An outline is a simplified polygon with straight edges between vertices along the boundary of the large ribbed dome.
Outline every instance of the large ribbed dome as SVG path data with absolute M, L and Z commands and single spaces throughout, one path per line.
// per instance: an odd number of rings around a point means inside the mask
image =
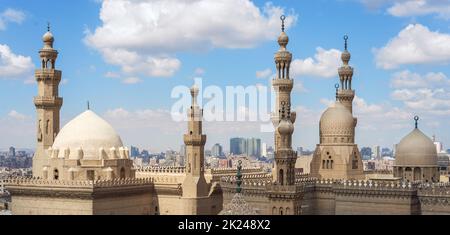
M 320 121 L 320 132 L 321 138 L 325 138 L 324 141 L 327 142 L 352 142 L 354 134 L 355 121 L 352 115 L 348 109 L 342 104 L 338 101 L 337 101 L 327 109 L 322 115 Z M 336 137 L 342 137 L 340 138 L 335 141 Z M 340 139 L 344 137 L 344 140 Z
M 89 110 L 87 110 L 72 120 L 63 127 L 56 138 L 52 148 L 61 150 L 68 149 L 73 152 L 80 148 L 83 150 L 85 159 L 98 159 L 99 155 L 99 150 L 103 149 L 108 152 L 112 148 L 118 149 L 124 147 L 121 139 L 112 127 L 112 126 L 93 112 Z
M 437 155 L 436 148 L 432 140 L 428 137 L 421 131 L 417 127 L 413 131 L 403 138 L 397 146 L 396 150 L 396 154 L 395 165 L 400 166 L 437 166 Z

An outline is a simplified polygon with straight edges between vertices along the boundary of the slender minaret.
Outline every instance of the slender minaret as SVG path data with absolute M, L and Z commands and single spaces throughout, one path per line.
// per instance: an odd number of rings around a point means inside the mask
M 292 59 L 292 55 L 286 48 L 289 41 L 289 38 L 285 32 L 285 17 L 284 15 L 280 18 L 282 22 L 282 31 L 278 39 L 278 44 L 280 45 L 280 49 L 275 53 L 276 75 L 275 79 L 272 80 L 272 85 L 274 89 L 276 96 L 275 110 L 272 114 L 272 122 L 275 128 L 274 138 L 275 152 L 277 152 L 280 147 L 280 141 L 281 137 L 277 130 L 279 124 L 281 119 L 279 112 L 282 106 L 289 107 L 291 106 L 291 92 L 293 88 L 293 81 L 290 77 L 289 70 L 290 72 L 290 66 Z M 290 112 L 290 120 L 292 124 L 295 123 L 296 116 L 296 112 Z M 278 180 L 277 176 L 278 172 L 273 172 L 273 177 L 274 181 Z
M 184 142 L 186 146 L 186 171 L 185 179 L 183 183 L 183 197 L 191 198 L 204 197 L 208 196 L 208 187 L 204 175 L 204 146 L 206 142 L 206 135 L 202 135 L 202 120 L 203 110 L 197 105 L 197 97 L 200 89 L 195 85 L 191 89 L 192 103 L 189 111 L 188 112 L 188 133 L 184 135 Z
M 353 90 L 352 89 L 352 81 L 353 73 L 354 69 L 350 66 L 349 67 L 349 62 L 351 58 L 351 55 L 347 49 L 348 49 L 348 37 L 346 34 L 344 37 L 345 45 L 344 47 L 345 49 L 341 56 L 341 58 L 343 62 L 343 64 L 338 70 L 339 75 L 340 79 L 340 88 L 337 94 L 337 98 L 344 106 L 348 108 L 351 113 L 352 113 L 352 103 L 355 95 L 355 91 Z
M 58 95 L 58 87 L 61 80 L 61 71 L 55 69 L 55 65 L 58 54 L 57 50 L 53 49 L 54 38 L 50 30 L 50 25 L 48 25 L 48 30 L 43 37 L 44 46 L 39 52 L 41 68 L 35 71 L 35 76 L 38 86 L 38 94 L 34 99 L 34 103 L 36 107 L 37 115 L 37 146 L 35 154 L 33 158 L 33 177 L 42 177 L 42 167 L 46 162 L 47 158 L 45 153 L 47 149 L 53 145 L 54 140 L 60 129 L 60 109 L 64 100 Z

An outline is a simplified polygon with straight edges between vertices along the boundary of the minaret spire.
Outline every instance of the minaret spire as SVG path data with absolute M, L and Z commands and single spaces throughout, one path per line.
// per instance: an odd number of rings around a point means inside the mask
M 415 123 L 415 128 L 418 129 L 418 125 L 419 117 L 417 116 L 414 117 Z
M 286 19 L 285 15 L 282 15 L 280 18 L 282 22 L 282 32 L 286 31 L 285 30 L 285 19 Z
M 345 34 L 343 38 L 344 40 L 344 50 L 342 53 L 341 57 L 343 64 L 338 70 L 340 81 L 340 88 L 338 92 L 337 99 L 339 101 L 343 104 L 348 108 L 351 113 L 352 111 L 352 104 L 355 94 L 354 90 L 352 90 L 352 82 L 354 69 L 348 64 L 351 58 L 351 54 L 348 50 L 348 41 L 349 37 Z
M 47 22 L 47 32 L 50 32 L 50 22 Z
M 345 51 L 347 51 L 348 47 L 348 35 L 344 35 L 345 47 Z

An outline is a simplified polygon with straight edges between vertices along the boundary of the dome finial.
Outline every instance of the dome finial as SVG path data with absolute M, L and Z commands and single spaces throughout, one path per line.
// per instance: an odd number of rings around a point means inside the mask
M 283 14 L 280 18 L 282 22 L 282 32 L 286 31 L 285 30 L 285 22 L 286 16 L 284 15 Z
M 346 52 L 348 48 L 348 35 L 344 35 L 345 47 Z
M 47 31 L 50 32 L 50 22 L 47 22 Z
M 237 171 L 236 178 L 237 178 L 236 183 L 237 184 L 236 191 L 237 193 L 241 193 L 242 187 L 241 189 L 242 179 L 242 175 L 241 171 L 242 167 L 242 160 L 239 160 L 238 163 L 237 167 Z
M 90 103 L 91 102 L 87 101 L 87 110 L 90 110 Z
M 418 126 L 419 116 L 416 115 L 414 118 L 415 122 L 415 127 L 417 130 Z

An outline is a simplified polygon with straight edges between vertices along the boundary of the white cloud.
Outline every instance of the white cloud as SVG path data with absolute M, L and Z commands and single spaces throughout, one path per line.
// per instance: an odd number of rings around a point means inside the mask
M 404 17 L 417 16 L 428 15 L 432 14 L 445 19 L 450 19 L 450 2 L 447 0 L 405 0 L 401 1 L 397 1 L 386 11 L 390 14 L 397 17 Z
M 107 78 L 120 78 L 120 74 L 113 72 L 109 71 L 103 75 Z
M 382 7 L 389 14 L 396 17 L 411 17 L 429 15 L 435 15 L 439 18 L 446 19 L 450 19 L 450 2 L 447 0 L 360 0 L 364 5 L 371 9 L 376 9 Z
M 136 77 L 131 77 L 124 79 L 122 82 L 122 83 L 127 84 L 135 84 L 140 83 L 143 81 L 140 78 Z
M 279 17 L 285 12 L 282 8 L 269 3 L 259 9 L 251 0 L 219 0 L 215 1 L 203 0 L 186 1 L 168 0 L 142 1 L 128 0 L 120 1 L 104 0 L 100 12 L 100 18 L 102 25 L 93 32 L 86 30 L 85 43 L 100 52 L 107 63 L 120 66 L 122 72 L 129 76 L 158 77 L 169 77 L 178 71 L 182 62 L 176 58 L 176 53 L 184 51 L 205 51 L 215 48 L 251 48 L 266 40 L 273 40 L 280 32 L 280 22 Z M 296 20 L 296 15 L 291 14 L 287 16 L 286 27 L 289 28 Z
M 14 54 L 11 50 L 9 46 L 4 44 L 0 44 L 0 79 L 12 79 L 23 78 L 24 80 L 28 78 L 32 75 L 32 71 L 34 68 L 31 57 L 27 57 L 20 55 Z
M 302 81 L 296 80 L 294 86 L 293 91 L 301 93 L 305 93 L 309 91 L 307 90 Z
M 259 71 L 256 72 L 256 77 L 259 78 L 264 79 L 268 78 L 273 74 L 271 69 L 269 68 L 267 68 L 267 69 Z
M 398 72 L 394 74 L 391 80 L 391 86 L 394 88 L 416 88 L 425 87 L 432 88 L 430 87 L 450 86 L 450 81 L 445 74 L 441 73 L 435 73 L 431 72 L 424 75 L 421 75 L 417 73 L 414 73 L 408 70 L 403 70 L 405 71 Z
M 381 49 L 374 49 L 375 57 L 377 66 L 386 69 L 393 69 L 402 65 L 413 64 L 442 63 L 446 63 L 450 62 L 450 35 L 438 32 L 439 31 L 430 31 L 427 27 L 420 24 L 410 24 L 400 32 L 397 36 L 392 39 Z
M 305 59 L 297 59 L 291 62 L 291 74 L 295 77 L 305 75 L 309 76 L 329 78 L 337 76 L 337 70 L 340 65 L 340 59 L 341 51 L 334 49 L 326 50 L 320 47 L 316 48 L 316 53 L 313 58 L 309 57 Z
M 15 110 L 13 110 L 8 113 L 8 117 L 18 120 L 24 120 L 28 118 L 26 115 L 20 113 Z
M 395 100 L 403 102 L 406 107 L 416 110 L 423 111 L 437 115 L 446 115 L 450 114 L 450 80 L 444 73 L 435 73 L 431 72 L 423 75 L 406 70 L 393 74 L 391 81 L 391 85 L 394 89 L 390 96 Z
M 20 24 L 25 20 L 26 16 L 22 11 L 9 8 L 1 13 L 0 14 L 0 30 L 5 30 L 9 22 Z

